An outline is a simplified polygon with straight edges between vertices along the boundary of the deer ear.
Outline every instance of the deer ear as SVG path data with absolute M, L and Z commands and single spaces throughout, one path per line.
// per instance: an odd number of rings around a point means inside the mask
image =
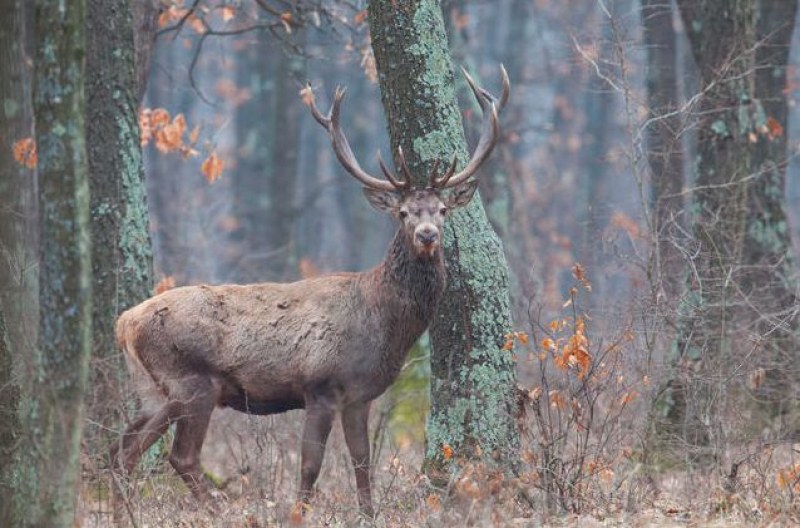
M 393 214 L 397 211 L 399 204 L 399 198 L 396 192 L 390 191 L 377 190 L 369 188 L 363 188 L 363 191 L 370 204 L 377 210 Z
M 443 201 L 448 208 L 452 209 L 465 206 L 469 203 L 478 185 L 477 180 L 471 180 L 459 184 L 452 188 L 449 193 L 446 194 Z

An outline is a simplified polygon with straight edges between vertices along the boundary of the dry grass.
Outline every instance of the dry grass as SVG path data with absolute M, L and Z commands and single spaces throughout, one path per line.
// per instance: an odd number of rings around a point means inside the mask
M 787 526 L 800 524 L 800 506 L 793 483 L 782 487 L 776 478 L 779 469 L 790 467 L 796 450 L 789 445 L 764 449 L 741 466 L 734 483 L 722 472 L 665 471 L 647 475 L 636 461 L 621 459 L 612 472 L 590 474 L 577 491 L 586 495 L 584 511 L 566 513 L 544 492 L 540 480 L 542 472 L 534 456 L 521 464 L 518 477 L 509 478 L 480 464 L 461 460 L 446 490 L 435 490 L 420 472 L 422 446 L 415 442 L 401 449 L 385 438 L 375 465 L 374 499 L 379 518 L 371 522 L 358 515 L 354 480 L 340 427 L 332 432 L 312 509 L 301 519 L 304 526 L 554 526 Z M 261 527 L 294 525 L 299 518 L 293 511 L 297 482 L 302 412 L 294 412 L 275 417 L 250 417 L 231 411 L 216 411 L 203 452 L 204 467 L 215 477 L 227 499 L 215 504 L 216 512 L 197 504 L 166 461 L 156 462 L 152 470 L 140 470 L 133 482 L 136 491 L 130 498 L 127 524 L 142 527 Z M 97 527 L 112 525 L 104 472 L 85 474 L 79 508 L 80 526 Z M 524 445 L 527 452 L 536 452 L 537 445 Z

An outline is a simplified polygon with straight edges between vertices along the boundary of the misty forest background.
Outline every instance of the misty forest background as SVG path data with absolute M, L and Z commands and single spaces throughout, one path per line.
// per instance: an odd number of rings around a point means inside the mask
M 494 258 L 447 262 L 476 263 L 462 273 L 479 291 L 498 298 L 487 317 L 455 293 L 428 335 L 412 351 L 399 381 L 373 407 L 373 463 L 381 525 L 505 525 L 519 519 L 540 524 L 569 515 L 588 523 L 608 516 L 643 516 L 655 523 L 693 519 L 746 525 L 800 521 L 800 293 L 797 262 L 800 235 L 800 35 L 795 0 L 80 0 L 63 13 L 50 1 L 0 0 L 0 525 L 104 525 L 111 522 L 107 452 L 137 407 L 113 333 L 115 316 L 149 296 L 183 284 L 291 281 L 340 270 L 363 270 L 380 263 L 395 228 L 392 220 L 370 209 L 357 183 L 342 168 L 306 105 L 313 92 L 320 109 L 327 106 L 337 85 L 348 87 L 341 118 L 354 152 L 371 173 L 378 172 L 374 152 L 408 151 L 415 175 L 424 177 L 434 158 L 414 148 L 414 123 L 433 123 L 453 82 L 469 150 L 472 151 L 482 116 L 458 68 L 463 65 L 487 90 L 499 92 L 499 64 L 506 65 L 513 96 L 501 115 L 501 140 L 479 175 L 483 215 L 457 216 L 450 220 L 476 247 L 493 248 L 489 227 L 503 240 Z M 228 497 L 222 518 L 188 505 L 191 501 L 167 461 L 169 442 L 157 444 L 127 486 L 124 521 L 135 524 L 280 525 L 296 513 L 293 509 L 302 413 L 250 418 L 229 410 L 215 413 L 202 455 L 208 476 Z M 308 522 L 350 525 L 357 519 L 354 487 L 342 438 L 334 433 Z M 448 314 L 462 303 L 490 344 L 479 352 L 443 337 Z M 414 93 L 403 81 L 409 59 L 395 42 L 420 39 L 415 58 L 435 65 L 441 82 Z M 464 141 L 459 131 L 441 128 L 446 139 L 437 156 L 448 160 Z M 399 101 L 402 118 L 387 123 L 384 107 Z M 501 277 L 481 291 L 482 278 Z M 449 43 L 449 58 L 435 54 Z

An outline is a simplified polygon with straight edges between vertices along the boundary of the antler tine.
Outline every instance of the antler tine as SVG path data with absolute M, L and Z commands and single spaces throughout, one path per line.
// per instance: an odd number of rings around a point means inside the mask
M 378 162 L 381 169 L 387 180 L 394 186 L 399 189 L 407 187 L 407 183 L 399 180 L 397 178 L 386 166 L 382 157 L 380 150 L 378 150 L 377 155 Z
M 448 168 L 441 178 L 436 179 L 432 184 L 432 187 L 437 188 L 444 186 L 453 175 L 456 171 L 458 161 L 456 152 L 454 153 Z
M 403 187 L 398 186 L 399 182 L 393 177 L 387 178 L 389 181 L 379 179 L 372 176 L 362 169 L 355 157 L 349 144 L 339 124 L 340 106 L 345 94 L 345 88 L 337 87 L 331 109 L 327 117 L 318 110 L 312 93 L 309 101 L 309 105 L 313 118 L 329 132 L 334 152 L 342 165 L 348 172 L 365 186 L 376 190 L 393 191 Z M 388 170 L 383 168 L 386 175 Z
M 438 170 L 441 160 L 437 158 L 434 162 L 430 173 L 428 186 L 431 188 L 435 188 L 438 180 Z
M 505 105 L 510 95 L 510 83 L 505 68 L 501 65 L 502 92 L 499 100 L 486 90 L 478 86 L 469 74 L 462 68 L 463 73 L 479 104 L 485 116 L 484 124 L 480 139 L 470 160 L 461 172 L 455 173 L 456 160 L 454 155 L 453 162 L 445 175 L 437 181 L 437 187 L 443 188 L 456 186 L 471 177 L 490 155 L 496 143 L 499 133 L 499 120 L 498 113 Z
M 412 177 L 409 169 L 406 162 L 403 151 L 401 146 L 398 146 L 398 158 L 401 171 L 404 179 L 403 184 L 403 188 L 411 188 Z

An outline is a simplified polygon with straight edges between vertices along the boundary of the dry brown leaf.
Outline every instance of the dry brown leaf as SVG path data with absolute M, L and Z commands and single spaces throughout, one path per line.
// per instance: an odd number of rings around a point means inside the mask
M 201 171 L 209 183 L 212 183 L 218 179 L 221 175 L 224 165 L 223 161 L 219 158 L 215 152 L 212 152 L 201 165 Z
M 224 22 L 227 22 L 234 18 L 236 14 L 236 8 L 233 6 L 223 6 L 221 9 L 221 17 Z
M 13 157 L 19 164 L 31 169 L 36 168 L 38 161 L 37 146 L 35 141 L 31 136 L 17 141 L 13 144 Z
M 173 276 L 165 276 L 155 285 L 154 290 L 154 294 L 157 295 L 169 290 L 176 286 L 176 282 Z

